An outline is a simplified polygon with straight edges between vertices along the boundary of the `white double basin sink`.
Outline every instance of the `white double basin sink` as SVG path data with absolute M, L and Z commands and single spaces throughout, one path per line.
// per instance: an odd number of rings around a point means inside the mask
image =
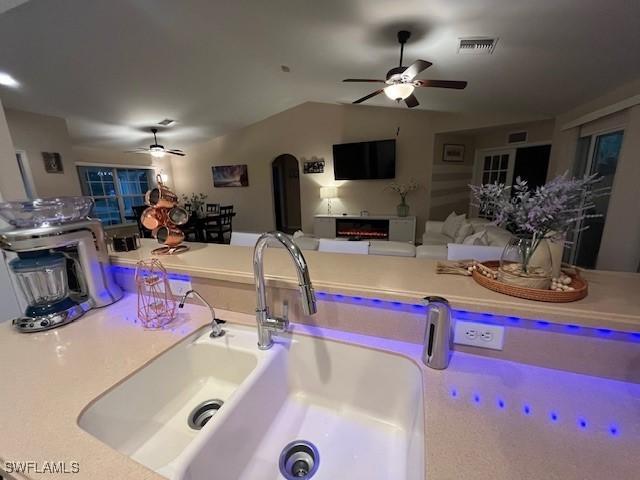
M 285 478 L 279 467 L 281 452 L 290 442 L 301 440 L 311 442 L 317 449 L 313 479 L 424 480 L 424 413 L 421 369 L 407 358 L 368 348 L 305 335 L 281 336 L 270 350 L 259 351 L 255 329 L 225 324 L 226 336 L 210 339 L 207 330 L 199 330 L 93 402 L 80 416 L 79 426 L 103 442 L 167 478 L 191 480 L 273 480 Z M 224 403 L 199 431 L 188 424 L 191 413 L 203 401 L 220 400 Z

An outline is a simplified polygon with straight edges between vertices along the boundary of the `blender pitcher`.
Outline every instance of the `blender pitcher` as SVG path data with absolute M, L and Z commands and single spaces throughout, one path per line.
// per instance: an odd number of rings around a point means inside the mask
M 35 319 L 56 314 L 74 307 L 78 304 L 70 298 L 69 293 L 66 263 L 67 259 L 64 254 L 56 252 L 52 254 L 48 251 L 35 251 L 37 252 L 20 253 L 18 258 L 13 259 L 9 264 L 15 275 L 16 281 L 28 305 L 25 312 L 25 317 Z

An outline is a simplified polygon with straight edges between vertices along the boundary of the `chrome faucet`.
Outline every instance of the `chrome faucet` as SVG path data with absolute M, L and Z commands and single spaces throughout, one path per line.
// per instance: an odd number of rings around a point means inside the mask
M 189 290 L 182 296 L 180 302 L 178 306 L 180 309 L 184 308 L 185 301 L 190 294 L 196 297 L 204 304 L 209 308 L 212 317 L 211 322 L 211 330 L 210 337 L 215 338 L 223 336 L 225 332 L 217 321 L 215 311 L 211 305 L 195 290 Z
M 272 332 L 285 332 L 288 328 L 288 305 L 284 305 L 282 318 L 270 316 L 267 304 L 263 262 L 264 253 L 266 248 L 272 240 L 280 242 L 286 249 L 294 263 L 297 273 L 299 286 L 302 297 L 302 304 L 305 315 L 311 315 L 317 312 L 316 300 L 306 261 L 299 247 L 284 233 L 277 231 L 262 233 L 258 239 L 254 248 L 253 263 L 257 297 L 256 318 L 258 330 L 258 347 L 262 350 L 270 349 L 273 344 Z
M 445 369 L 449 364 L 451 353 L 453 337 L 451 315 L 451 310 L 448 301 L 441 297 L 432 296 L 422 299 L 427 308 L 426 326 L 422 356 L 423 363 L 427 366 L 434 369 Z

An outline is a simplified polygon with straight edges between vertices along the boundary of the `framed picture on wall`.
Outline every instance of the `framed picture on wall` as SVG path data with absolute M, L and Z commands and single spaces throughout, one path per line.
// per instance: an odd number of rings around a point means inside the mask
M 249 185 L 248 180 L 248 169 L 246 164 L 244 165 L 237 165 L 215 166 L 212 167 L 214 187 L 246 187 Z
M 45 170 L 48 173 L 57 173 L 61 174 L 64 173 L 62 160 L 60 154 L 56 152 L 42 152 L 42 156 L 44 164 Z
M 309 174 L 324 173 L 325 161 L 323 160 L 313 160 L 304 162 L 303 169 L 303 174 Z
M 465 146 L 457 144 L 444 144 L 443 149 L 443 154 L 442 161 L 447 162 L 460 163 L 464 161 Z

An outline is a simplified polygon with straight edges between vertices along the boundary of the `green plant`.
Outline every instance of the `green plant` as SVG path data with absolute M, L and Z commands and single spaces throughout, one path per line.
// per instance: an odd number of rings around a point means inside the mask
M 202 193 L 195 194 L 197 193 L 192 193 L 190 197 L 186 195 L 182 194 L 183 203 L 191 205 L 191 211 L 196 212 L 202 210 L 209 195 Z

